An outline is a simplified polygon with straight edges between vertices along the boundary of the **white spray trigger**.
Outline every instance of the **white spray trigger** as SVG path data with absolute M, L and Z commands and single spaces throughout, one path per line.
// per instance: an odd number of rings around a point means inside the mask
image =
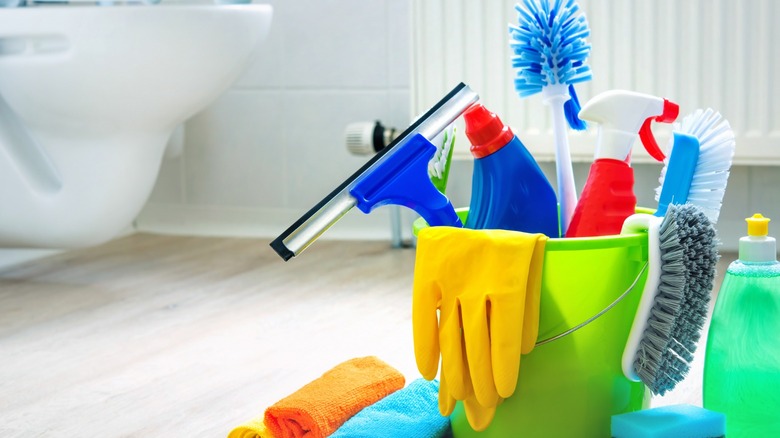
M 642 133 L 643 144 L 654 157 L 658 158 L 657 152 L 663 159 L 663 154 L 655 143 L 656 150 L 652 150 L 653 141 L 652 134 L 649 130 L 649 123 L 653 120 L 666 122 L 676 120 L 678 109 L 677 105 L 662 98 L 646 94 L 624 90 L 610 90 L 594 97 L 583 106 L 579 114 L 581 119 L 598 124 L 599 128 L 595 158 L 609 158 L 622 161 L 627 160 L 638 134 Z M 652 144 L 646 137 L 649 132 Z

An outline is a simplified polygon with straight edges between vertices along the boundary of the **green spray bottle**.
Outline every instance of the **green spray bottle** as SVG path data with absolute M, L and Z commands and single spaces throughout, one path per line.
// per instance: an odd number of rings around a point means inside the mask
M 717 298 L 710 326 L 705 357 L 703 399 L 705 408 L 726 414 L 727 434 L 728 438 L 749 437 L 780 437 L 780 264 L 777 259 L 775 238 L 768 236 L 768 219 L 758 213 L 747 220 L 748 235 L 739 240 L 739 259 L 729 265 Z

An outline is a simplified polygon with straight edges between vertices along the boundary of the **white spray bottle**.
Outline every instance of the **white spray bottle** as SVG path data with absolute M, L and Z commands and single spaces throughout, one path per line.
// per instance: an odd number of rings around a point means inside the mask
M 653 158 L 661 162 L 665 158 L 653 136 L 650 126 L 651 121 L 671 123 L 678 117 L 679 106 L 671 101 L 650 95 L 622 90 L 612 90 L 597 95 L 584 106 L 578 115 L 581 119 L 598 124 L 597 147 L 593 164 L 565 237 L 580 237 L 619 234 L 625 219 L 635 213 L 636 199 L 633 189 L 634 175 L 630 163 L 631 150 L 638 134 L 644 146 Z

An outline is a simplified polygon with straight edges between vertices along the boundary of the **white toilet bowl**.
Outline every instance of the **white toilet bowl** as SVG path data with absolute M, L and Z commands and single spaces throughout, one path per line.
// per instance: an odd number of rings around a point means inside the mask
M 271 26 L 271 6 L 251 5 L 160 5 L 36 7 L 0 9 L 0 248 L 65 248 L 89 246 L 109 240 L 128 227 L 144 205 L 155 182 L 168 139 L 175 127 L 216 99 L 240 74 Z

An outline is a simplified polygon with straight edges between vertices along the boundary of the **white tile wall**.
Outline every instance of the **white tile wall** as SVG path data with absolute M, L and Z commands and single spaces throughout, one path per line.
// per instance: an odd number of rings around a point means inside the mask
M 379 119 L 390 126 L 405 127 L 409 122 L 409 6 L 407 1 L 379 0 L 300 0 L 292 2 L 271 0 L 274 11 L 272 28 L 256 59 L 232 88 L 214 104 L 187 122 L 184 154 L 180 157 L 166 159 L 151 199 L 136 221 L 136 227 L 141 230 L 183 233 L 241 234 L 274 237 L 362 165 L 367 158 L 351 156 L 344 146 L 343 131 L 347 123 Z M 388 211 L 381 209 L 371 215 L 350 214 L 325 236 L 389 237 Z
M 385 1 L 342 0 L 320 1 L 298 1 L 285 3 L 286 10 L 280 12 L 278 24 L 284 27 L 285 64 L 284 68 L 286 85 L 292 88 L 321 89 L 328 87 L 355 89 L 376 88 L 386 88 L 388 84 L 388 21 L 386 17 L 387 5 Z
M 271 0 L 275 13 L 270 35 L 259 51 L 259 57 L 226 95 L 187 123 L 185 148 L 182 157 L 165 160 L 152 198 L 137 220 L 138 229 L 180 233 L 239 234 L 272 238 L 358 168 L 366 158 L 350 156 L 343 145 L 342 131 L 349 122 L 379 119 L 390 125 L 405 129 L 410 119 L 410 2 L 395 0 Z M 758 210 L 780 222 L 780 168 L 736 166 L 733 170 L 718 227 L 725 249 L 735 248 L 737 239 L 744 233 L 744 218 Z M 382 208 L 368 216 L 352 212 L 323 237 L 389 237 L 388 212 Z M 449 193 L 455 205 L 468 205 L 470 193 L 471 162 L 456 162 L 451 174 Z M 637 195 L 640 205 L 653 205 L 659 167 L 640 163 L 636 165 Z M 580 190 L 587 176 L 588 164 L 576 164 L 575 174 Z M 554 183 L 554 164 L 542 162 L 542 167 Z M 775 226 L 775 235 L 780 236 L 780 226 Z
M 186 130 L 186 152 L 184 157 L 186 201 L 196 205 L 226 206 L 281 205 L 285 202 L 287 191 L 285 186 L 279 186 L 274 182 L 283 180 L 289 171 L 284 153 L 268 153 L 277 149 L 286 150 L 284 125 L 286 97 L 278 91 L 238 89 L 228 92 L 212 106 L 192 119 Z

